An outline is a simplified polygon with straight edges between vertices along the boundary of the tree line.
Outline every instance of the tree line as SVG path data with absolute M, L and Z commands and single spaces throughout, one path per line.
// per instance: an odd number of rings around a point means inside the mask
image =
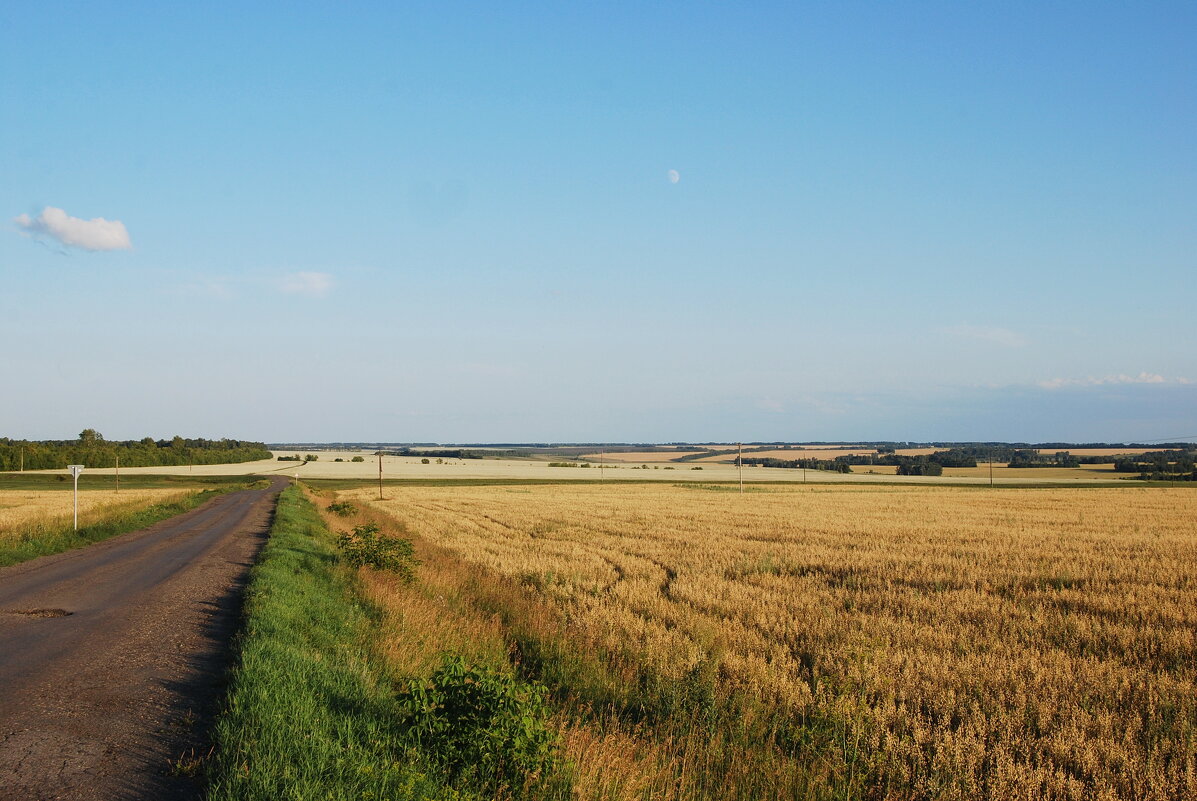
M 174 437 L 168 440 L 146 437 L 139 440 L 109 441 L 94 429 L 84 429 L 76 440 L 54 440 L 32 441 L 0 437 L 0 471 L 60 469 L 69 464 L 82 464 L 90 467 L 107 468 L 118 466 L 127 467 L 199 465 L 248 462 L 272 458 L 264 443 L 223 438 L 215 439 Z
M 1197 481 L 1197 451 L 1191 444 L 1188 449 L 1181 451 L 1157 451 L 1119 458 L 1114 461 L 1114 471 L 1122 473 L 1138 473 L 1140 479 L 1148 480 L 1189 481 Z

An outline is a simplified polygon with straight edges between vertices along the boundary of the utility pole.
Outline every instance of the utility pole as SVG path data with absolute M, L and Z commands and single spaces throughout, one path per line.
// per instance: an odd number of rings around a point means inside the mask
M 23 445 L 20 450 L 20 472 L 23 472 L 23 465 L 24 449 Z
M 605 451 L 600 450 L 600 482 L 603 483 L 605 479 L 604 466 L 604 457 Z
M 993 449 L 991 446 L 989 457 L 989 485 L 991 489 L 993 486 Z
M 742 443 L 738 443 L 738 453 L 737 460 L 739 471 L 739 476 L 740 492 L 742 495 L 744 491 L 743 480 L 742 446 Z
M 119 477 L 119 453 L 117 453 L 116 456 L 115 480 L 116 486 L 116 492 L 119 493 L 120 484 Z
M 382 453 L 380 450 L 377 454 L 378 458 L 379 480 L 379 500 L 383 500 L 383 474 Z

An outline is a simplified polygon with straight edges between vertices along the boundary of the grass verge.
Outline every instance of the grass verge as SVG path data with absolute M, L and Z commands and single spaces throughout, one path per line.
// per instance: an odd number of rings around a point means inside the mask
M 501 785 L 495 791 L 493 778 L 514 765 L 508 740 L 493 717 L 472 728 L 488 691 L 507 712 L 525 691 L 513 681 L 451 661 L 428 681 L 413 677 L 402 691 L 378 652 L 379 612 L 360 595 L 359 571 L 338 560 L 333 535 L 301 488 L 291 487 L 281 494 L 270 539 L 253 571 L 247 593 L 244 629 L 239 638 L 239 659 L 224 710 L 214 728 L 215 755 L 208 768 L 208 801 L 299 799 L 457 799 L 508 798 L 524 794 Z M 521 735 L 528 731 L 527 718 L 518 715 L 509 721 Z M 476 760 L 462 764 L 446 758 L 453 753 Z
M 229 698 L 213 732 L 217 752 L 209 769 L 208 800 L 248 801 L 252 799 L 375 799 L 431 797 L 437 786 L 405 763 L 403 742 L 394 725 L 394 701 L 385 676 L 370 656 L 371 611 L 354 596 L 352 574 L 338 565 L 331 535 L 302 491 L 292 486 L 280 495 L 271 536 L 253 572 L 247 592 L 244 629 L 239 639 L 239 664 L 233 674 Z

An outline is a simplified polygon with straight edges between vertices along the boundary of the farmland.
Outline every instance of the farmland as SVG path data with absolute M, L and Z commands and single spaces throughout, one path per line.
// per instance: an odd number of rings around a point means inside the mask
M 70 491 L 48 490 L 0 489 L 0 545 L 13 542 L 34 532 L 47 530 L 71 524 L 73 515 L 73 495 Z M 79 498 L 80 526 L 86 526 L 111 515 L 134 510 L 158 503 L 175 503 L 195 493 L 197 489 L 160 488 L 154 489 L 97 490 L 81 492 Z
M 79 530 L 74 530 L 72 483 L 51 472 L 0 473 L 0 566 L 6 565 L 90 544 L 106 538 L 147 526 L 195 507 L 215 494 L 248 487 L 260 481 L 250 476 L 192 477 L 123 474 L 119 491 L 114 477 L 98 471 L 85 471 L 79 482 Z
M 381 460 L 386 481 L 571 481 L 700 482 L 737 481 L 740 475 L 736 465 L 704 460 L 674 463 L 662 459 L 671 453 L 626 453 L 622 456 L 636 461 L 617 463 L 606 462 L 603 468 L 591 461 L 589 468 L 571 469 L 556 467 L 546 460 L 429 458 L 426 465 L 422 457 L 387 455 Z M 339 451 L 318 451 L 314 462 L 278 461 L 279 456 L 304 458 L 305 451 L 275 451 L 273 459 L 236 464 L 163 467 L 121 468 L 124 478 L 175 476 L 200 480 L 231 476 L 270 475 L 297 476 L 304 480 L 368 481 L 378 478 L 378 457 L 358 451 Z M 989 467 L 946 469 L 942 477 L 894 476 L 892 467 L 867 465 L 855 467 L 847 474 L 749 466 L 742 471 L 747 482 L 876 482 L 968 484 L 989 483 Z M 997 464 L 993 471 L 995 484 L 1009 484 L 1125 482 L 1126 476 L 1113 473 L 1104 465 L 1085 465 L 1079 468 L 1020 470 Z M 112 477 L 115 471 L 111 468 L 88 469 L 88 477 Z M 846 451 L 810 452 L 815 458 L 832 458 Z M 789 452 L 792 459 L 803 453 L 796 449 Z M 64 471 L 44 471 L 40 475 L 60 474 Z M 353 462 L 354 457 L 363 457 L 363 461 Z
M 504 640 L 529 671 L 553 688 L 561 708 L 560 730 L 583 797 L 630 798 L 786 797 L 1183 799 L 1197 796 L 1197 496 L 1187 489 L 1145 488 L 1070 490 L 837 485 L 752 487 L 742 495 L 720 485 L 557 485 L 545 486 L 391 486 L 380 503 L 372 490 L 343 491 L 339 497 L 378 508 L 416 539 L 427 564 L 418 590 L 367 585 L 394 627 L 384 651 L 406 670 L 421 671 L 420 640 L 483 653 L 486 638 Z M 475 623 L 452 628 L 451 612 L 474 608 Z M 474 594 L 472 605 L 454 601 L 455 593 Z

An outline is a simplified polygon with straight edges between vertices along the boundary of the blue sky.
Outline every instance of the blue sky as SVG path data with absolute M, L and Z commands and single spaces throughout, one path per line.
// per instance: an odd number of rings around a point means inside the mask
M 836 440 L 1145 440 L 1197 435 L 1197 349 L 1192 325 L 1197 279 L 1197 7 L 1190 3 L 408 5 L 331 3 L 276 4 L 45 3 L 0 5 L 0 333 L 5 339 L 0 435 L 59 438 L 93 426 L 111 438 L 178 433 L 283 440 L 505 441 Z

